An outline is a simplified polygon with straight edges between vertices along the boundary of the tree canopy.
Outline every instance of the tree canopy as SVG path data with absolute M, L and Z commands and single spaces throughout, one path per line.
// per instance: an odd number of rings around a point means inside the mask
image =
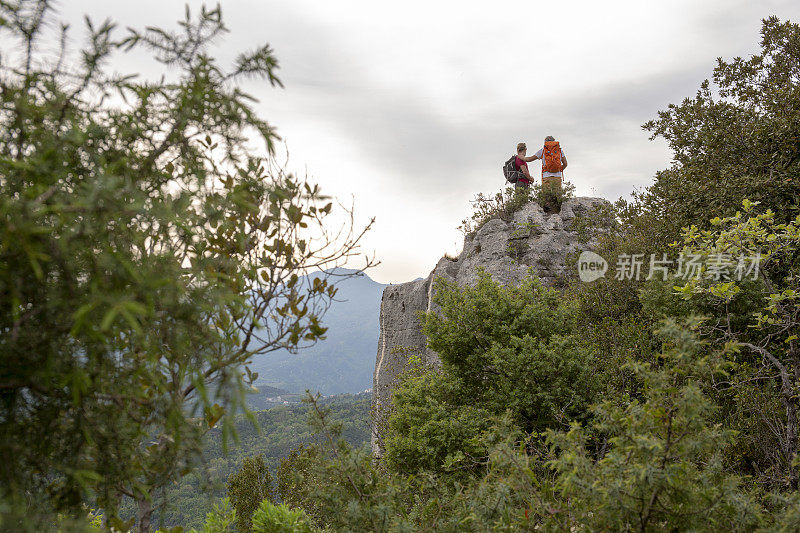
M 97 24 L 86 17 L 86 45 L 73 52 L 68 27 L 56 28 L 51 1 L 25 0 L 0 3 L 0 37 L 15 44 L 14 52 L 0 55 L 0 348 L 0 453 L 5 459 L 0 467 L 3 527 L 37 529 L 38 519 L 56 512 L 79 515 L 88 500 L 102 507 L 111 524 L 121 497 L 128 496 L 140 503 L 139 529 L 148 531 L 155 490 L 191 470 L 205 430 L 219 423 L 228 436 L 234 425 L 226 415 L 242 408 L 245 391 L 256 377 L 246 366 L 253 357 L 282 348 L 294 349 L 314 342 L 326 333 L 320 319 L 335 291 L 335 280 L 324 274 L 303 285 L 304 274 L 338 266 L 356 254 L 364 229 L 328 227 L 333 203 L 315 184 L 287 173 L 275 163 L 276 130 L 254 110 L 254 98 L 241 89 L 242 80 L 254 79 L 280 87 L 274 51 L 266 44 L 237 56 L 229 67 L 214 58 L 214 43 L 227 32 L 219 7 L 186 13 L 175 30 L 155 28 L 119 30 L 111 20 Z M 149 51 L 163 77 L 144 79 L 108 68 L 113 58 L 132 50 Z M 46 47 L 53 42 L 60 43 L 55 59 Z
M 660 242 L 668 243 L 678 238 L 681 228 L 693 224 L 706 224 L 711 218 L 734 215 L 745 197 L 773 210 L 782 222 L 796 215 L 800 190 L 800 25 L 773 16 L 764 20 L 761 31 L 761 52 L 749 58 L 718 59 L 711 79 L 703 82 L 694 97 L 688 97 L 678 104 L 671 104 L 643 126 L 653 136 L 665 139 L 673 153 L 672 166 L 657 173 L 653 184 L 643 191 L 635 194 L 634 203 L 643 226 Z

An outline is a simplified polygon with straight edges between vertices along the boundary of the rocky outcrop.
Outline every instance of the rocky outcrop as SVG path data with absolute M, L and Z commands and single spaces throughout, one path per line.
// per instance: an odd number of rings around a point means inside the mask
M 404 370 L 410 355 L 418 355 L 427 363 L 435 365 L 439 363 L 438 355 L 427 348 L 419 317 L 420 311 L 431 311 L 434 278 L 442 277 L 462 285 L 473 284 L 480 269 L 486 270 L 496 280 L 504 284 L 518 284 L 532 269 L 547 285 L 558 285 L 572 273 L 567 271 L 567 256 L 594 247 L 593 233 L 584 229 L 593 226 L 593 219 L 601 216 L 602 209 L 611 205 L 602 198 L 580 197 L 565 201 L 558 213 L 548 214 L 535 202 L 529 203 L 514 214 L 511 220 L 491 219 L 472 235 L 466 236 L 462 252 L 456 259 L 442 258 L 427 278 L 388 287 L 383 292 L 380 313 L 380 332 L 373 383 L 373 426 L 372 445 L 373 453 L 378 456 L 382 454 L 381 428 L 390 407 L 391 393 L 397 377 Z

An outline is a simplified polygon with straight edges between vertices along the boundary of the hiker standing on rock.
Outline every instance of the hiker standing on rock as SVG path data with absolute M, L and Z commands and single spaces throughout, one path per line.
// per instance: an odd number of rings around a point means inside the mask
M 552 136 L 546 136 L 543 148 L 539 150 L 529 160 L 542 159 L 542 186 L 551 185 L 560 189 L 562 184 L 563 170 L 567 168 L 567 159 L 565 154 L 558 141 Z
M 525 142 L 520 142 L 517 146 L 517 155 L 515 159 L 514 165 L 524 176 L 518 178 L 515 184 L 515 188 L 528 188 L 533 181 L 528 168 L 527 163 L 536 159 L 536 156 L 526 156 L 526 152 L 527 148 Z

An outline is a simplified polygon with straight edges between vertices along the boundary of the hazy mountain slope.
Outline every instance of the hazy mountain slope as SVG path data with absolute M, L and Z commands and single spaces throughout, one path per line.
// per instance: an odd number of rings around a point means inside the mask
M 337 283 L 339 290 L 335 300 L 322 320 L 323 325 L 329 328 L 325 340 L 296 354 L 281 351 L 258 357 L 253 362 L 250 368 L 259 373 L 258 383 L 271 385 L 293 392 L 302 392 L 307 388 L 324 394 L 353 393 L 363 391 L 372 387 L 372 377 L 379 330 L 378 319 L 381 296 L 385 286 L 370 279 L 366 273 Z

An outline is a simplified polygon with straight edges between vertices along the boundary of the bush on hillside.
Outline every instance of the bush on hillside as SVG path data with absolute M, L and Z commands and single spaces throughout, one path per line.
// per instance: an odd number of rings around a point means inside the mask
M 474 286 L 461 287 L 437 278 L 434 293 L 434 302 L 441 310 L 427 314 L 423 330 L 431 348 L 439 354 L 443 368 L 411 375 L 394 391 L 392 411 L 384 437 L 386 464 L 400 472 L 409 473 L 426 470 L 457 477 L 482 471 L 488 451 L 481 442 L 481 436 L 506 413 L 516 428 L 528 433 L 568 426 L 570 421 L 584 419 L 597 388 L 591 354 L 582 348 L 574 310 L 557 290 L 546 287 L 536 277 L 529 277 L 518 286 L 502 286 L 483 271 Z
M 255 533 L 312 533 L 318 530 L 312 526 L 310 521 L 303 510 L 290 508 L 284 504 L 277 505 L 268 500 L 264 500 L 253 515 L 252 530 Z
M 491 197 L 479 192 L 471 202 L 474 211 L 470 218 L 462 220 L 458 228 L 465 236 L 474 235 L 485 223 L 494 218 L 498 218 L 506 222 L 510 221 L 514 214 L 531 201 L 535 201 L 548 213 L 559 212 L 562 202 L 573 197 L 575 188 L 570 182 L 564 182 L 561 188 L 546 186 L 534 183 L 529 189 L 523 188 L 508 187 Z

